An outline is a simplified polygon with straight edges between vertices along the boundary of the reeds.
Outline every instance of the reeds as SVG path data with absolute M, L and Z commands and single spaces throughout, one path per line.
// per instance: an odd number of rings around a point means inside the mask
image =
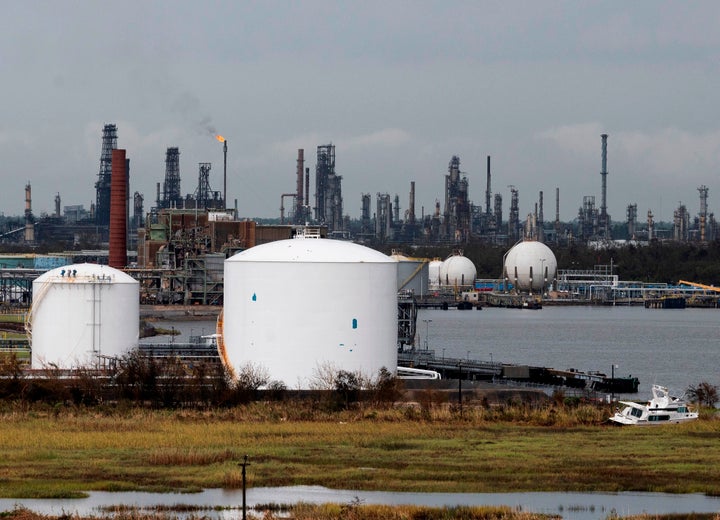
M 286 520 L 548 520 L 559 517 L 525 512 L 502 506 L 487 506 L 433 507 L 404 505 L 400 506 L 364 505 L 357 502 L 346 504 L 312 504 L 302 503 L 278 507 L 274 504 L 268 507 L 258 506 L 249 510 L 248 518 L 271 520 L 281 519 Z M 1 515 L 10 520 L 168 520 L 180 518 L 187 520 L 196 520 L 213 517 L 208 515 L 208 511 L 219 511 L 214 508 L 196 507 L 189 505 L 180 505 L 175 507 L 146 509 L 119 506 L 114 508 L 105 508 L 97 515 L 64 514 L 60 516 L 39 514 L 25 508 L 17 508 Z
M 588 403 L 510 404 L 490 407 L 477 403 L 462 406 L 446 403 L 407 403 L 388 408 L 360 407 L 333 413 L 308 403 L 255 403 L 230 409 L 159 411 L 127 408 L 109 409 L 65 407 L 56 415 L 51 407 L 0 412 L 0 497 L 74 496 L 88 490 L 188 491 L 213 487 L 238 488 L 241 484 L 239 462 L 248 454 L 251 462 L 247 474 L 249 486 L 318 485 L 347 489 L 456 492 L 536 491 L 660 491 L 720 494 L 720 421 L 710 419 L 653 428 L 624 428 L 608 426 L 609 405 Z

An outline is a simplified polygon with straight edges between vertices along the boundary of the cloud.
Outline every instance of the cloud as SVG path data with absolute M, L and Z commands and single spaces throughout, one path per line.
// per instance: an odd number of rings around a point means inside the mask
M 387 128 L 368 134 L 367 134 L 338 139 L 338 144 L 342 145 L 343 149 L 350 151 L 361 149 L 380 147 L 392 148 L 406 144 L 411 140 L 410 134 L 401 129 L 395 128 Z
M 599 148 L 599 136 L 604 133 L 601 123 L 595 122 L 587 122 L 576 124 L 553 127 L 539 132 L 535 134 L 535 138 L 541 140 L 547 140 L 563 150 L 576 154 L 585 155 L 596 152 Z
M 609 132 L 608 150 L 609 160 L 614 156 L 617 164 L 658 176 L 676 179 L 680 176 L 692 179 L 695 175 L 717 171 L 720 154 L 720 130 L 714 130 L 703 133 L 695 133 L 673 127 L 668 127 L 648 132 L 633 130 L 623 130 L 616 132 Z M 588 156 L 597 156 L 600 151 L 600 135 L 606 132 L 601 124 L 594 122 L 589 122 L 550 128 L 535 134 L 537 139 L 549 141 L 561 150 L 573 155 Z
M 367 134 L 341 137 L 335 139 L 331 139 L 316 132 L 312 132 L 300 135 L 272 144 L 270 150 L 277 154 L 286 155 L 290 153 L 295 154 L 298 149 L 303 148 L 310 151 L 319 145 L 333 143 L 345 153 L 377 147 L 392 148 L 403 145 L 411 141 L 411 137 L 409 133 L 401 129 L 395 128 L 387 128 Z
M 320 144 L 327 144 L 328 139 L 315 132 L 311 132 L 291 137 L 283 141 L 272 143 L 269 147 L 269 155 L 274 156 L 295 156 L 298 149 L 311 150 Z M 305 153 L 306 157 L 309 157 L 310 153 Z

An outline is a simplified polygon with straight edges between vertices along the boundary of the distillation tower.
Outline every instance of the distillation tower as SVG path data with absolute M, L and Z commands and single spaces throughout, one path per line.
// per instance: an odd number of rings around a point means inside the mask
M 700 196 L 700 212 L 699 217 L 700 239 L 701 242 L 705 242 L 707 235 L 707 211 L 708 187 L 702 184 L 698 189 Z
M 96 189 L 96 201 L 95 216 L 96 224 L 100 226 L 108 226 L 110 222 L 111 187 L 112 167 L 112 150 L 117 148 L 117 128 L 115 124 L 106 124 L 103 129 L 102 140 L 102 146 L 98 179 L 95 185 Z
M 178 208 L 182 207 L 181 181 L 180 172 L 179 157 L 180 153 L 178 147 L 168 147 L 166 153 L 166 169 L 162 195 L 162 199 L 158 201 L 158 208 Z
M 457 155 L 452 157 L 448 167 L 448 173 L 445 177 L 445 200 L 444 217 L 443 221 L 444 225 L 444 236 L 447 238 L 452 238 L 457 242 L 463 242 L 469 240 L 470 232 L 471 210 L 468 195 L 468 181 L 466 177 L 461 177 L 460 166 L 460 159 Z
M 316 193 L 315 220 L 320 225 L 326 225 L 329 233 L 343 230 L 341 177 L 335 173 L 335 145 L 329 144 L 317 146 L 316 181 Z

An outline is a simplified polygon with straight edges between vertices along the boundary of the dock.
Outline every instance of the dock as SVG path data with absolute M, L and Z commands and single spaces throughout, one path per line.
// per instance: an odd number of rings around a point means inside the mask
M 455 379 L 522 383 L 536 385 L 619 394 L 638 393 L 639 381 L 637 377 L 611 377 L 599 372 L 585 372 L 573 369 L 562 370 L 551 368 L 478 360 L 437 356 L 433 350 L 411 350 L 398 353 L 398 366 L 437 371 L 442 378 Z

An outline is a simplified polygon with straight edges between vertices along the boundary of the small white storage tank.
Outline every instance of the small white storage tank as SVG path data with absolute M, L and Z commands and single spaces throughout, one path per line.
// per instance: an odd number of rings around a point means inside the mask
M 220 354 L 226 364 L 236 373 L 247 364 L 267 369 L 271 380 L 282 381 L 289 388 L 309 389 L 317 386 L 318 378 L 323 372 L 343 370 L 374 378 L 383 367 L 394 374 L 397 364 L 397 262 L 386 255 L 363 246 L 343 241 L 300 237 L 260 245 L 237 254 L 225 261 L 223 318 L 221 324 Z
M 443 262 L 439 259 L 435 259 L 430 262 L 428 267 L 429 283 L 430 288 L 434 290 L 438 289 L 440 286 L 440 270 Z
M 509 283 L 515 284 L 520 291 L 540 291 L 547 287 L 556 278 L 557 264 L 556 257 L 549 247 L 538 241 L 524 241 L 513 246 L 507 253 L 504 266 L 505 274 Z
M 122 271 L 106 266 L 86 263 L 65 266 L 48 271 L 33 281 L 33 301 L 28 320 L 32 353 L 32 367 L 37 369 L 52 366 L 60 368 L 73 368 L 95 366 L 99 360 L 98 356 L 119 356 L 137 346 L 139 333 L 139 283 Z
M 471 260 L 459 254 L 455 254 L 443 261 L 439 271 L 440 279 L 440 284 L 444 286 L 470 286 L 474 285 L 477 273 L 476 268 Z
M 390 257 L 398 262 L 398 291 L 411 291 L 418 296 L 426 295 L 428 291 L 428 281 L 429 277 L 428 264 L 428 260 L 421 258 L 411 258 L 401 254 L 393 253 Z

